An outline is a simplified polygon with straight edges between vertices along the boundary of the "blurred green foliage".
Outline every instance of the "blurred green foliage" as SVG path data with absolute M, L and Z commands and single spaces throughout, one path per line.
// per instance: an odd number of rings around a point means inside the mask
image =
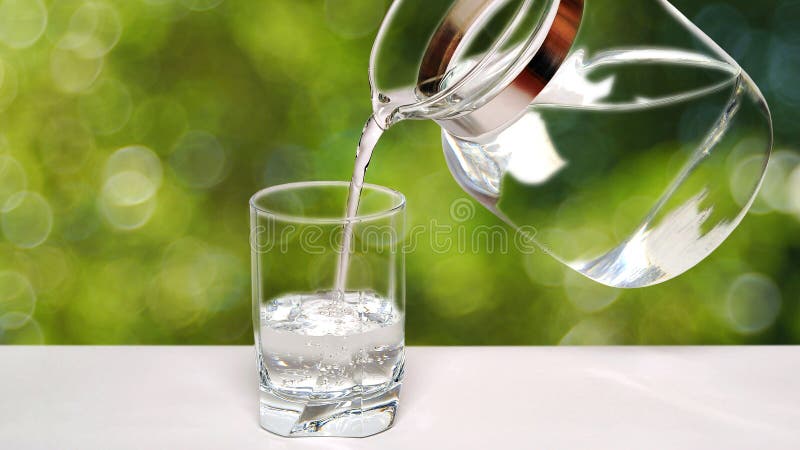
M 370 111 L 367 66 L 371 42 L 388 3 L 376 0 L 263 1 L 245 0 L 0 0 L 0 343 L 95 344 L 215 344 L 252 342 L 247 200 L 258 188 L 290 181 L 349 178 L 359 132 Z M 702 2 L 682 0 L 673 2 L 741 63 L 765 93 L 775 118 L 777 161 L 751 214 L 719 251 L 682 277 L 650 289 L 619 291 L 589 283 L 541 253 L 490 252 L 438 254 L 422 235 L 415 251 L 407 256 L 407 343 L 412 344 L 703 344 L 720 343 L 787 344 L 800 342 L 800 181 L 797 116 L 800 111 L 800 27 L 800 0 Z M 400 123 L 383 138 L 370 167 L 368 181 L 399 189 L 408 197 L 408 228 L 436 221 L 467 228 L 501 223 L 479 207 L 471 221 L 455 222 L 450 211 L 453 202 L 467 197 L 452 180 L 442 157 L 438 127 L 431 122 Z

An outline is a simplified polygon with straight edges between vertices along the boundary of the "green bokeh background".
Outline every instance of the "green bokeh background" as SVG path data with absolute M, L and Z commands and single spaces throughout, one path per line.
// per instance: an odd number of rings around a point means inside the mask
M 243 344 L 252 342 L 247 200 L 258 188 L 290 181 L 348 178 L 360 130 L 370 111 L 367 63 L 373 37 L 388 3 L 377 0 L 282 1 L 278 0 L 0 0 L 0 343 L 95 344 Z M 540 253 L 435 251 L 425 233 L 407 260 L 407 342 L 412 345 L 557 344 L 783 344 L 800 343 L 800 197 L 800 154 L 798 118 L 800 111 L 800 0 L 729 0 L 724 2 L 675 0 L 674 4 L 732 54 L 760 85 L 773 111 L 779 164 L 769 174 L 767 191 L 731 238 L 708 259 L 682 277 L 653 288 L 619 291 L 585 281 Z M 399 189 L 408 197 L 408 228 L 435 222 L 470 231 L 480 226 L 502 224 L 459 189 L 444 164 L 437 125 L 427 122 L 401 123 L 384 136 L 370 167 L 368 181 Z M 450 208 L 465 201 L 476 207 L 467 221 L 455 220 Z

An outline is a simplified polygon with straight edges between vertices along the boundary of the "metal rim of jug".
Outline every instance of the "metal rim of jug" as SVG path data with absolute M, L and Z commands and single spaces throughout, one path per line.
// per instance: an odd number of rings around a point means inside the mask
M 462 137 L 478 136 L 495 129 L 517 118 L 544 88 L 564 61 L 576 37 L 583 13 L 584 0 L 559 0 L 555 6 L 554 17 L 540 46 L 519 73 L 491 99 L 464 115 L 452 119 L 437 121 L 441 126 L 454 135 Z M 471 28 L 484 18 L 493 0 L 458 0 L 450 9 L 431 38 L 421 63 L 418 76 L 419 88 L 422 93 L 429 96 L 438 94 L 439 85 L 426 80 L 440 80 L 445 74 L 460 44 Z

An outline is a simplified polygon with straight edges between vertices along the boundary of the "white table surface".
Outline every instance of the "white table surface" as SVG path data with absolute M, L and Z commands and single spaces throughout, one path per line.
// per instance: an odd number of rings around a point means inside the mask
M 364 439 L 330 438 L 280 438 L 261 429 L 257 422 L 257 386 L 254 353 L 252 347 L 0 347 L 0 449 L 430 449 L 691 449 L 800 449 L 800 347 L 649 347 L 629 348 L 413 347 L 408 350 L 406 372 L 398 418 L 392 430 Z

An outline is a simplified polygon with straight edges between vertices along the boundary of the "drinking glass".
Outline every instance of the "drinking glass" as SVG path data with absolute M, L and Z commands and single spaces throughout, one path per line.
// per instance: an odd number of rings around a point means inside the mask
M 334 436 L 363 437 L 388 429 L 394 421 L 404 364 L 404 299 L 405 293 L 404 244 L 405 198 L 397 191 L 365 183 L 357 215 L 349 219 L 344 218 L 349 185 L 345 182 L 303 182 L 275 186 L 259 191 L 250 199 L 254 334 L 260 385 L 260 424 L 267 430 L 283 436 Z M 351 252 L 343 289 L 335 289 L 340 251 Z M 353 232 L 350 249 L 340 249 L 345 226 Z

